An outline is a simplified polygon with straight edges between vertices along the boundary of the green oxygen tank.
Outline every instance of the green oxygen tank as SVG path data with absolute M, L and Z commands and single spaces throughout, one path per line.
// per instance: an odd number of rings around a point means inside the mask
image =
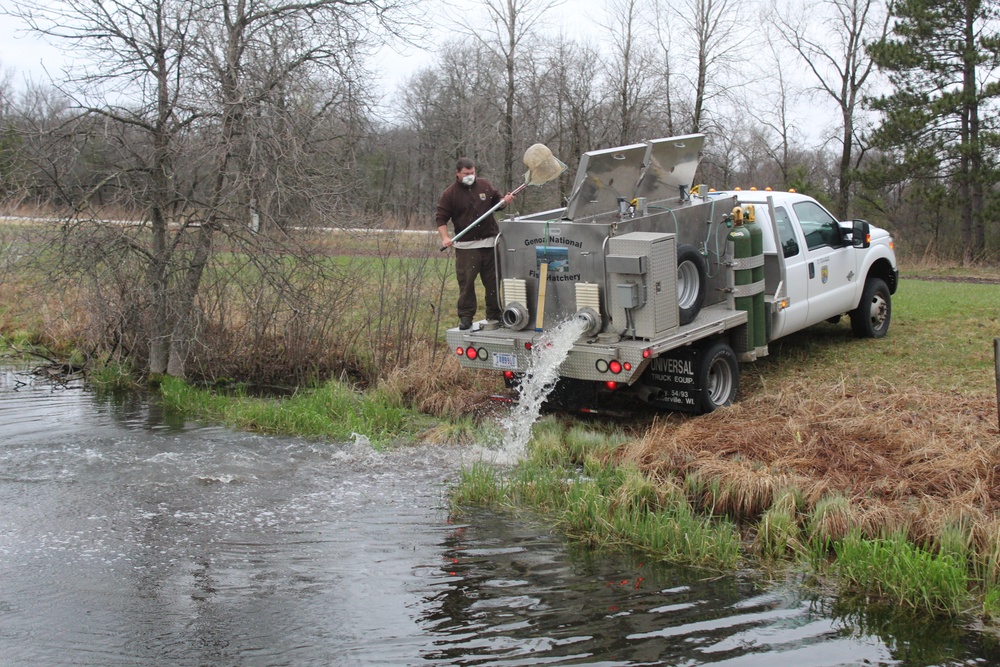
M 752 267 L 752 308 L 754 315 L 754 331 L 753 335 L 755 356 L 767 356 L 768 332 L 764 293 L 764 280 L 763 233 L 761 227 L 755 222 L 755 210 L 753 205 L 748 205 L 746 212 L 744 228 L 750 231 Z
M 750 230 L 745 227 L 743 209 L 737 206 L 733 211 L 733 228 L 727 238 L 731 248 L 730 252 L 734 261 L 733 292 L 736 309 L 747 312 L 746 341 L 734 340 L 734 346 L 738 355 L 752 355 L 755 349 L 755 316 L 752 297 L 749 293 L 753 280 L 753 273 L 751 268 L 744 268 L 752 254 L 752 243 Z

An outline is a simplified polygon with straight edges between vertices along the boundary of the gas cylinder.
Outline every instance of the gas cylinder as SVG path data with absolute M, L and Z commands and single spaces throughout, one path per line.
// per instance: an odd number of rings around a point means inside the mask
M 737 267 L 734 271 L 734 277 L 735 309 L 747 312 L 748 319 L 746 330 L 747 334 L 745 343 L 737 340 L 733 341 L 737 354 L 752 354 L 755 349 L 755 321 L 752 296 L 748 292 L 753 282 L 753 269 L 741 267 L 752 255 L 752 245 L 751 232 L 745 227 L 742 207 L 735 207 L 733 211 L 733 222 L 734 226 L 727 238 L 731 248 L 731 254 L 736 263 Z
M 745 214 L 744 226 L 750 233 L 751 251 L 750 255 L 753 259 L 753 267 L 751 271 L 753 288 L 752 303 L 754 329 L 753 338 L 755 355 L 765 356 L 767 352 L 767 347 L 768 336 L 764 292 L 763 235 L 762 230 L 755 220 L 755 210 L 753 205 L 749 205 Z

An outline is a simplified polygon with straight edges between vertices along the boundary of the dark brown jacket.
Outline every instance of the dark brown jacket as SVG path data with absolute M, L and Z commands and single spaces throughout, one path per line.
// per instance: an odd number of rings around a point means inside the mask
M 444 190 L 438 202 L 436 216 L 436 227 L 447 225 L 450 219 L 457 235 L 501 200 L 503 196 L 488 180 L 478 177 L 472 186 L 466 186 L 457 180 Z M 460 240 L 469 241 L 494 237 L 500 233 L 493 214 L 480 223 Z

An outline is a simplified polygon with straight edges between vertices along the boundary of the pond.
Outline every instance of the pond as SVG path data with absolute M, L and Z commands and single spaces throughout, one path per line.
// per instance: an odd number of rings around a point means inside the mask
M 42 665 L 794 665 L 804 667 L 844 665 L 1000 665 L 1000 652 L 992 636 L 929 620 L 904 622 L 857 611 L 794 583 L 764 584 L 747 575 L 723 576 L 651 562 L 630 555 L 596 554 L 567 542 L 538 518 L 481 511 L 457 519 L 448 512 L 447 490 L 459 467 L 477 455 L 470 449 L 415 445 L 384 453 L 374 451 L 361 436 L 345 444 L 256 435 L 184 421 L 139 396 L 116 398 L 96 395 L 79 386 L 54 384 L 8 367 L 0 375 L 0 663 Z

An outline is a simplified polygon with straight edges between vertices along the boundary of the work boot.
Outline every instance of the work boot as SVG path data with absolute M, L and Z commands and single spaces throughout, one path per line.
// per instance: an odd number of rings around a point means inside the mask
M 472 326 L 472 319 L 469 317 L 461 317 L 459 327 L 462 330 L 469 330 Z

